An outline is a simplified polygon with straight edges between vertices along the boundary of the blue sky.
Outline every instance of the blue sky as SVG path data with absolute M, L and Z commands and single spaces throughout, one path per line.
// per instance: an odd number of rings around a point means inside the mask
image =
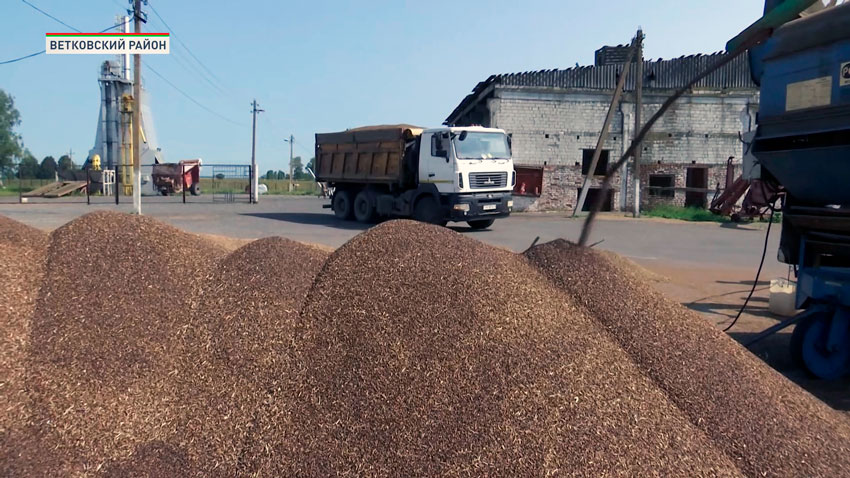
M 764 6 L 761 0 L 718 0 L 707 2 L 666 0 L 552 1 L 353 1 L 205 0 L 149 0 L 154 8 L 216 78 L 198 73 L 203 71 L 173 37 L 171 56 L 148 56 L 144 60 L 186 93 L 229 121 L 201 109 L 154 74 L 142 73 L 150 93 L 160 145 L 169 161 L 202 156 L 207 163 L 242 163 L 250 161 L 251 136 L 250 100 L 256 98 L 264 110 L 258 124 L 258 159 L 261 171 L 288 168 L 289 146 L 282 140 L 292 134 L 296 137 L 295 155 L 311 157 L 313 134 L 369 124 L 406 122 L 426 126 L 438 125 L 473 87 L 491 74 L 592 64 L 594 51 L 601 46 L 628 42 L 641 25 L 647 37 L 645 55 L 649 58 L 668 58 L 722 50 L 725 42 L 758 18 Z M 23 121 L 19 129 L 26 145 L 39 158 L 73 150 L 78 165 L 93 145 L 99 102 L 97 75 L 100 63 L 110 57 L 82 55 L 42 55 L 0 67 L 0 87 L 13 96 Z M 44 49 L 44 33 L 70 31 L 18 0 L 0 0 L 0 62 Z M 28 0 L 35 5 L 82 31 L 96 31 L 108 27 L 125 6 L 126 0 Z M 148 7 L 149 19 L 144 31 L 167 31 Z

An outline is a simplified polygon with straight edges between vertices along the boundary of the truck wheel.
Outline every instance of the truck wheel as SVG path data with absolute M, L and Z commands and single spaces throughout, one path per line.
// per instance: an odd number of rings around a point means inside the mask
M 425 196 L 417 201 L 414 208 L 414 219 L 421 222 L 437 225 L 444 226 L 448 223 L 443 217 L 437 202 L 432 196 Z
M 191 195 L 196 196 L 200 195 L 201 192 L 200 183 L 194 183 L 190 186 L 189 190 Z
M 376 221 L 377 216 L 375 207 L 371 200 L 370 195 L 367 191 L 364 190 L 357 194 L 354 200 L 353 207 L 353 212 L 357 221 L 364 223 L 372 223 Z
M 334 194 L 332 204 L 332 208 L 336 217 L 342 220 L 348 220 L 352 218 L 353 212 L 353 206 L 350 193 L 345 190 L 337 190 Z
M 484 220 L 479 220 L 467 221 L 467 223 L 472 229 L 479 230 L 485 229 L 491 226 L 495 221 L 495 219 L 488 219 Z

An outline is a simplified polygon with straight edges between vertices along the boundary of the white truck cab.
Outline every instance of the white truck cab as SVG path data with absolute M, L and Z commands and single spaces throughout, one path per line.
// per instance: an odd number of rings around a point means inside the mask
M 448 127 L 428 129 L 422 132 L 419 159 L 419 185 L 433 184 L 450 207 L 450 220 L 462 220 L 474 216 L 497 216 L 509 214 L 513 206 L 511 193 L 516 180 L 511 151 L 510 139 L 504 130 L 477 126 L 465 127 Z

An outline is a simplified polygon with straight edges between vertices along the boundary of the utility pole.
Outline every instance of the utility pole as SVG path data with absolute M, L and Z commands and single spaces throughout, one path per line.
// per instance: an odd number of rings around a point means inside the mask
M 140 141 L 141 119 L 141 59 L 140 54 L 135 53 L 133 58 L 134 62 L 134 70 L 133 91 L 134 103 L 132 125 L 133 176 L 133 204 L 135 213 L 141 215 L 141 171 L 140 158 L 141 146 Z M 141 5 L 142 0 L 133 0 L 134 33 L 138 34 L 141 33 L 141 25 L 144 20 Z
M 644 36 L 641 28 L 637 33 L 637 61 L 635 75 L 635 121 L 634 134 L 637 135 L 642 126 L 641 118 L 642 108 L 643 72 L 643 40 Z M 642 147 L 639 142 L 634 149 L 634 165 L 633 169 L 634 175 L 634 206 L 633 215 L 636 219 L 640 217 L 641 193 L 641 181 L 640 166 Z
M 293 168 L 293 153 L 294 135 L 290 135 L 289 141 L 290 147 L 289 175 L 290 176 L 289 185 L 289 190 L 290 194 L 294 189 Z
M 258 108 L 258 104 L 255 98 L 252 103 L 253 126 L 252 129 L 252 142 L 251 165 L 251 188 L 250 201 L 253 205 L 258 203 L 258 174 L 256 160 L 256 126 L 257 114 L 264 111 L 264 110 Z

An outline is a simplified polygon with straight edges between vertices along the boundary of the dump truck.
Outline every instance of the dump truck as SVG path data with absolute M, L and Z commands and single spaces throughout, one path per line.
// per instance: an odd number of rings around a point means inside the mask
M 443 127 L 428 129 L 407 125 L 384 125 L 351 129 L 336 133 L 316 134 L 315 179 L 333 189 L 329 206 L 338 218 L 368 223 L 383 218 L 410 218 L 431 224 L 446 225 L 449 221 L 466 222 L 474 229 L 489 228 L 496 219 L 509 216 L 513 207 L 512 192 L 516 179 L 511 153 L 511 140 L 504 130 L 477 126 L 467 127 Z

